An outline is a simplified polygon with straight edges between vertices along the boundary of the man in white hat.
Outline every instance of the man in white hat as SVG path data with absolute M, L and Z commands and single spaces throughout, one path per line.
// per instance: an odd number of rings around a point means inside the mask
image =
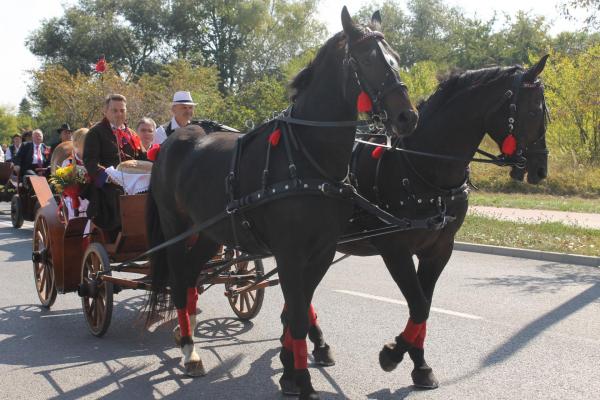
M 169 122 L 163 125 L 159 126 L 156 130 L 153 143 L 160 144 L 177 128 L 186 126 L 190 123 L 193 116 L 195 103 L 193 101 L 190 92 L 186 91 L 178 91 L 174 94 L 171 108 L 172 118 Z

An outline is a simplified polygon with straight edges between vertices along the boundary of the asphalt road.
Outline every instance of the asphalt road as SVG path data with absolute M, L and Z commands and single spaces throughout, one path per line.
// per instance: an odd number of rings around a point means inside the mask
M 598 269 L 471 253 L 455 252 L 438 285 L 428 328 L 426 357 L 440 381 L 440 389 L 420 392 L 412 387 L 410 363 L 404 363 L 391 373 L 384 373 L 378 365 L 378 352 L 384 343 L 391 340 L 404 326 L 408 312 L 400 294 L 379 258 L 351 258 L 332 267 L 317 292 L 315 302 L 321 324 L 336 355 L 337 365 L 324 369 L 310 367 L 314 385 L 325 399 L 600 399 L 600 273 Z M 262 312 L 250 323 L 242 323 L 234 319 L 221 287 L 214 287 L 200 297 L 200 324 L 196 330 L 196 342 L 208 372 L 206 377 L 193 379 L 185 377 L 181 364 L 181 352 L 173 346 L 170 334 L 171 322 L 151 332 L 143 330 L 139 310 L 145 299 L 144 292 L 130 291 L 117 294 L 112 324 L 105 337 L 99 339 L 89 335 L 81 310 L 81 304 L 76 294 L 60 295 L 51 311 L 40 309 L 34 287 L 30 258 L 31 228 L 11 229 L 8 215 L 0 215 L 0 399 L 88 398 L 133 399 L 159 398 L 200 399 L 280 399 L 277 385 L 282 370 L 278 357 L 280 328 L 279 313 L 283 303 L 279 288 L 268 288 Z

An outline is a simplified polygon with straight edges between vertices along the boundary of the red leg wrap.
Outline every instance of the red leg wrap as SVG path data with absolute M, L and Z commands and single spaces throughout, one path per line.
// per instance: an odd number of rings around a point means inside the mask
M 286 327 L 284 337 L 283 346 L 286 350 L 293 351 L 293 341 L 290 330 L 291 329 L 287 328 Z
M 420 349 L 424 349 L 424 342 L 426 335 L 426 322 L 423 322 L 422 327 L 414 343 L 414 346 Z
M 198 293 L 197 288 L 193 287 L 195 288 L 188 288 L 187 293 L 187 304 L 186 309 L 188 314 L 191 315 L 195 315 L 197 312 L 196 308 L 198 297 Z
M 410 317 L 405 328 L 401 335 L 409 344 L 415 345 L 415 342 L 421 330 L 425 326 L 425 322 L 418 324 L 414 323 Z
M 189 315 L 186 309 L 177 309 L 178 320 L 180 329 L 180 333 L 182 337 L 191 336 L 191 328 L 190 324 Z
M 316 326 L 317 324 L 317 315 L 315 310 L 312 304 L 310 304 L 309 311 L 308 310 L 309 324 L 311 326 Z
M 296 370 L 303 369 L 307 369 L 307 355 L 308 353 L 307 348 L 307 344 L 305 339 L 293 339 L 294 366 Z

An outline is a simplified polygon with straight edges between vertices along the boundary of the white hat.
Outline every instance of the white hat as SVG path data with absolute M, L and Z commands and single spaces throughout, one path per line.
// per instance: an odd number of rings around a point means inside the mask
M 173 104 L 195 105 L 198 103 L 194 103 L 192 98 L 190 92 L 186 91 L 178 91 L 174 93 L 172 105 Z

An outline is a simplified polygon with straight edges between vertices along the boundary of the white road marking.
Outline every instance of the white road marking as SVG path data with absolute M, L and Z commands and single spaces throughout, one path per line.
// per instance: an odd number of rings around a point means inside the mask
M 336 292 L 355 296 L 379 301 L 406 306 L 408 304 L 404 301 L 385 297 L 377 296 L 359 292 L 354 291 L 342 290 L 333 290 Z M 435 307 L 431 307 L 431 311 L 443 314 L 450 315 L 463 318 L 475 320 L 479 320 L 483 319 L 482 317 L 470 314 L 453 311 Z

